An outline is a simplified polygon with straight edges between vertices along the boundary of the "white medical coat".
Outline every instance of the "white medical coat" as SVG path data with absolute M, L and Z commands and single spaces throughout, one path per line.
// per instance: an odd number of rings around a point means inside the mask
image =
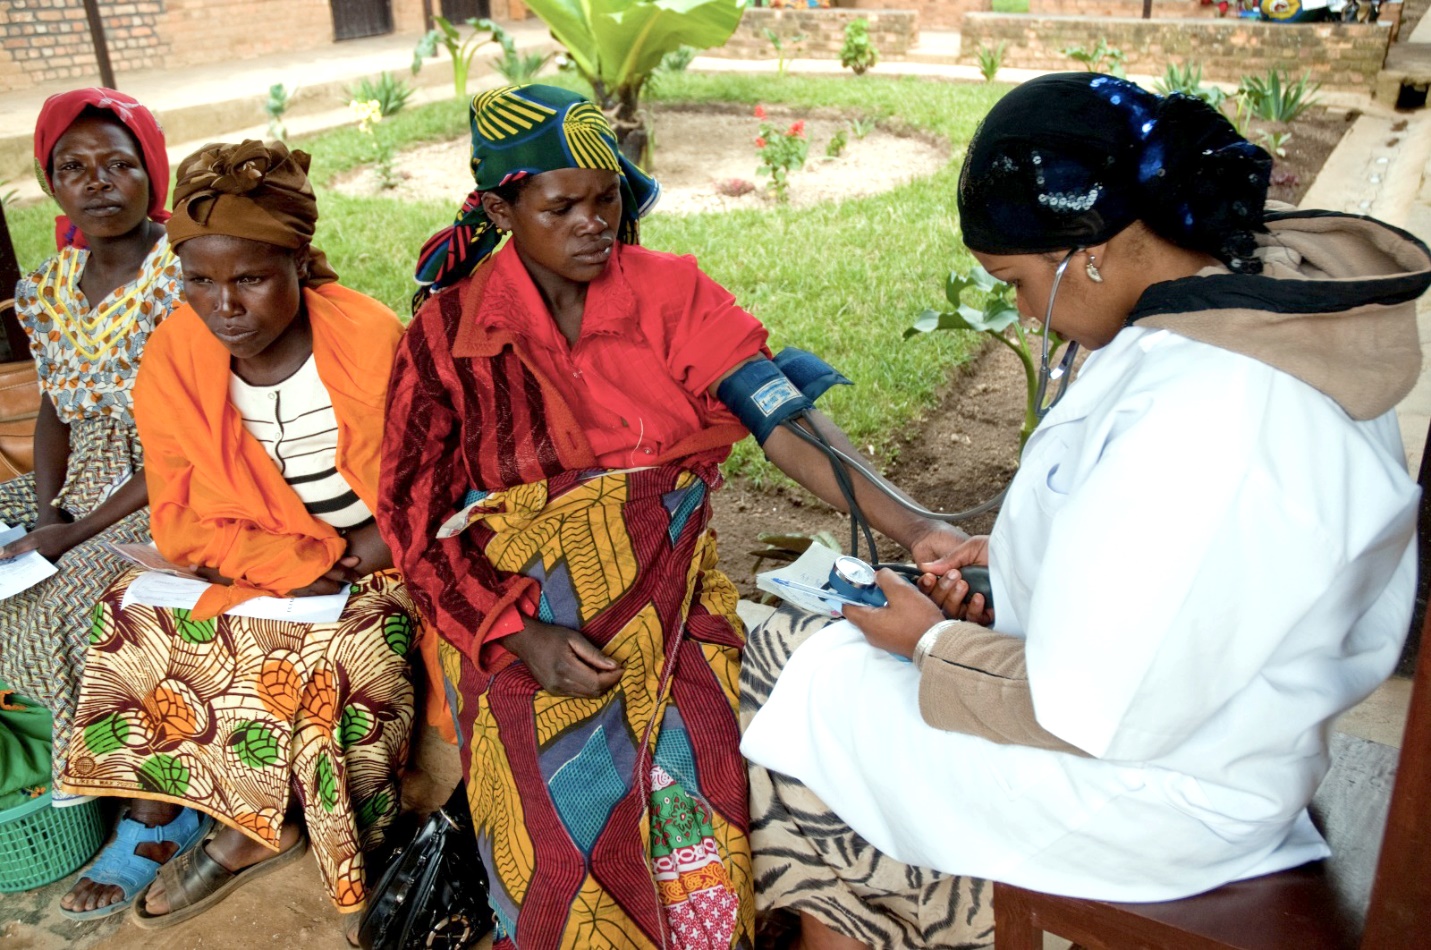
M 874 847 L 903 862 L 1072 896 L 1131 901 L 1174 899 L 1328 854 L 1304 810 L 1327 768 L 1330 720 L 1365 697 L 1392 671 L 1409 622 L 1415 582 L 1414 533 L 1419 490 L 1407 474 L 1394 415 L 1355 423 L 1333 401 L 1305 384 L 1252 359 L 1163 331 L 1132 328 L 1088 360 L 1077 382 L 1031 438 L 990 539 L 997 630 L 1024 638 L 1032 697 L 1040 725 L 1092 757 L 1000 744 L 927 726 L 918 710 L 918 671 L 873 646 L 843 621 L 819 632 L 795 651 L 741 747 L 758 765 L 799 778 Z

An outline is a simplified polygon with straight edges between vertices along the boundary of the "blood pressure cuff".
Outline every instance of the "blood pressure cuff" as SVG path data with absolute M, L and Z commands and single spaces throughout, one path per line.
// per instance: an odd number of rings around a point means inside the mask
M 850 385 L 850 381 L 813 354 L 794 348 L 785 348 L 773 360 L 757 359 L 743 365 L 724 380 L 717 389 L 717 398 L 731 410 L 762 445 L 777 425 L 812 408 L 816 399 L 835 384 Z
M 800 391 L 772 360 L 756 359 L 743 365 L 723 380 L 717 390 L 717 398 L 729 408 L 762 445 L 780 423 L 813 407 L 813 402 Z
M 852 385 L 851 381 L 814 354 L 792 347 L 786 347 L 774 357 L 774 363 L 804 396 L 813 402 L 834 385 Z

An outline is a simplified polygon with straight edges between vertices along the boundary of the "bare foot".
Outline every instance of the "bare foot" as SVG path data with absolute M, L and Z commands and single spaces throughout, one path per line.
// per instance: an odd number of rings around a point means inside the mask
M 301 832 L 296 822 L 288 821 L 283 826 L 280 838 L 280 852 L 275 852 L 233 828 L 225 826 L 203 845 L 209 856 L 226 869 L 234 873 L 272 858 L 298 844 Z M 169 907 L 162 880 L 156 879 L 145 897 L 144 911 L 151 916 L 161 916 L 169 912 Z
M 63 909 L 78 912 L 92 911 L 124 900 L 124 889 L 115 885 L 100 884 L 82 876 L 75 884 L 72 889 L 61 898 L 60 904 Z M 182 807 L 168 803 L 137 799 L 128 801 L 128 816 L 148 827 L 166 826 L 181 813 Z M 135 847 L 134 854 L 162 864 L 167 862 L 178 849 L 177 842 L 142 842 Z
M 801 927 L 799 941 L 796 946 L 798 950 L 873 950 L 868 945 L 854 938 L 846 936 L 836 931 L 814 917 L 802 911 L 800 915 Z

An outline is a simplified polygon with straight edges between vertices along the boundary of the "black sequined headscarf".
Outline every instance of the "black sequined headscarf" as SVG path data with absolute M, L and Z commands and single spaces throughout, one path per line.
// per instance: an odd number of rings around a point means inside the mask
M 971 249 L 990 254 L 1041 253 L 1102 244 L 1138 219 L 1159 235 L 1179 246 L 1211 254 L 1237 272 L 1258 272 L 1253 234 L 1263 230 L 1264 207 L 1272 163 L 1269 155 L 1240 136 L 1225 117 L 1200 99 L 1180 94 L 1161 97 L 1116 77 L 1084 72 L 1047 75 L 1022 84 L 992 108 L 970 142 L 959 182 L 958 204 L 964 241 Z

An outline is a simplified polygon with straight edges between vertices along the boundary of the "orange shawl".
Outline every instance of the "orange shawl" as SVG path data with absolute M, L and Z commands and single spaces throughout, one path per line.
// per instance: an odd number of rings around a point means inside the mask
M 345 542 L 332 527 L 309 514 L 259 443 L 247 432 L 229 398 L 230 354 L 187 303 L 172 314 L 149 339 L 134 390 L 135 417 L 144 451 L 153 538 L 162 555 L 175 564 L 206 566 L 236 581 L 232 586 L 211 585 L 195 607 L 193 619 L 207 619 L 260 595 L 284 596 L 323 575 L 345 552 Z M 311 322 L 316 370 L 331 395 L 338 424 L 337 468 L 365 504 L 376 512 L 384 412 L 391 365 L 403 328 L 392 312 L 372 299 L 332 282 L 302 291 Z

